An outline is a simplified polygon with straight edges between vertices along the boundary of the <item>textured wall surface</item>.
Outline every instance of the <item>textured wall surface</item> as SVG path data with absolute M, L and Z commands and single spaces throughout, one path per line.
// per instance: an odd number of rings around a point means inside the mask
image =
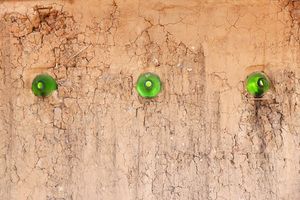
M 26 1 L 0 0 L 0 200 L 103 200 L 152 199 L 163 200 L 177 199 L 230 200 L 300 200 L 300 52 L 299 46 L 300 0 L 118 0 Z M 262 101 L 254 101 L 247 92 L 245 86 L 246 76 L 255 71 L 264 71 L 269 77 L 273 85 Z M 139 75 L 149 71 L 159 75 L 163 84 L 162 92 L 154 99 L 140 98 L 135 88 Z M 34 77 L 41 73 L 48 73 L 56 79 L 60 88 L 46 99 L 35 97 L 31 90 L 31 83 Z

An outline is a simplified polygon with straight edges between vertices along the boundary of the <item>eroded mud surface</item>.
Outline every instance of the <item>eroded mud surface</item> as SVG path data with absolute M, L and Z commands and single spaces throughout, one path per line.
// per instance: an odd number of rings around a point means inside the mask
M 70 1 L 0 1 L 0 111 L 0 199 L 35 199 L 55 200 L 88 199 L 245 199 L 273 199 L 288 200 L 300 199 L 300 110 L 299 103 L 300 95 L 299 44 L 300 2 L 295 0 L 269 1 L 264 0 L 196 1 L 140 1 L 74 0 Z M 264 71 L 272 82 L 272 87 L 262 101 L 254 101 L 246 91 L 245 83 L 247 75 L 255 71 Z M 164 87 L 157 97 L 149 100 L 139 97 L 135 89 L 139 75 L 149 71 L 159 75 Z M 59 88 L 50 97 L 43 99 L 34 96 L 31 90 L 31 83 L 34 77 L 41 73 L 47 73 L 56 78 Z

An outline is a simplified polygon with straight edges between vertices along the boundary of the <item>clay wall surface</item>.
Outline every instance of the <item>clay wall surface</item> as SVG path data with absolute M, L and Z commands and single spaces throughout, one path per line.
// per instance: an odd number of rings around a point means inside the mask
M 106 0 L 34 1 L 0 0 L 0 200 L 7 200 L 171 200 L 190 200 L 194 199 L 213 200 L 300 200 L 300 51 L 299 46 L 300 0 Z M 261 101 L 256 101 L 246 92 L 246 77 L 254 71 L 261 71 L 268 75 L 272 86 Z M 158 75 L 162 81 L 163 87 L 158 96 L 152 99 L 141 98 L 136 91 L 136 83 L 139 76 L 147 71 Z M 59 89 L 46 98 L 35 97 L 31 89 L 32 80 L 41 72 L 55 77 Z

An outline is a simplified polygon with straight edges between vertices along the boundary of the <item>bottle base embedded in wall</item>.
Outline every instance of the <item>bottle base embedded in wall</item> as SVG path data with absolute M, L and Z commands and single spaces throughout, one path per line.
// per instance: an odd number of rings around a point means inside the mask
M 161 87 L 162 85 L 159 77 L 156 75 L 152 73 L 148 72 L 140 76 L 137 82 L 137 90 L 140 96 L 147 98 L 153 98 L 161 91 Z
M 36 76 L 32 83 L 32 90 L 36 96 L 46 97 L 52 93 L 53 91 L 57 89 L 57 84 L 55 80 L 55 79 L 50 76 L 46 74 L 41 74 L 37 76 Z
M 266 76 L 262 73 L 258 72 L 255 72 L 253 73 L 247 77 L 247 89 L 249 93 L 255 97 L 260 97 L 262 96 L 269 90 L 270 86 L 270 82 Z

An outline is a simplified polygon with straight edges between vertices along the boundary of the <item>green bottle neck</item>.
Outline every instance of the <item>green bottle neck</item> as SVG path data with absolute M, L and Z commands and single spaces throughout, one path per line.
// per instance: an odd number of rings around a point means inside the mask
M 145 88 L 147 89 L 151 89 L 153 86 L 153 82 L 150 80 L 146 80 L 144 83 Z
M 262 88 L 266 86 L 268 83 L 267 79 L 265 78 L 259 78 L 257 82 L 257 85 Z
M 45 83 L 42 81 L 37 81 L 36 84 L 36 88 L 39 90 L 43 90 L 45 87 Z

